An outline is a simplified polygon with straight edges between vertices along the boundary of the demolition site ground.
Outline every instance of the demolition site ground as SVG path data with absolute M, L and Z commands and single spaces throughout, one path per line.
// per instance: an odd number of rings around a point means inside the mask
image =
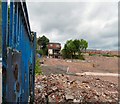
M 40 65 L 42 69 L 42 75 L 37 75 L 35 81 L 35 103 L 39 104 L 40 103 L 46 103 L 50 102 L 52 103 L 54 102 L 59 104 L 60 103 L 70 103 L 68 104 L 77 103 L 84 103 L 88 102 L 101 103 L 105 102 L 112 103 L 118 103 L 119 101 L 119 92 L 118 75 L 119 77 L 118 70 L 118 57 L 113 57 L 95 56 L 85 56 L 85 60 L 67 60 L 50 58 L 46 58 L 40 59 L 44 62 L 40 63 Z

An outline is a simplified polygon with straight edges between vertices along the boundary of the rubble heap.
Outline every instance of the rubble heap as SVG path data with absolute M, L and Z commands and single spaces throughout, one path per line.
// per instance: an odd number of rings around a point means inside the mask
M 48 76 L 43 75 L 37 76 L 36 75 L 35 86 L 35 104 L 44 104 L 49 102 L 53 103 L 54 102 L 58 103 L 58 104 L 62 102 L 71 104 L 74 102 L 79 102 L 77 103 L 86 102 L 94 102 L 98 103 L 105 102 L 113 103 L 114 102 L 118 102 L 118 87 L 116 84 L 110 83 L 111 82 L 100 80 L 102 79 L 92 77 L 87 80 L 82 81 L 74 80 L 70 80 L 69 76 L 61 74 L 52 74 Z

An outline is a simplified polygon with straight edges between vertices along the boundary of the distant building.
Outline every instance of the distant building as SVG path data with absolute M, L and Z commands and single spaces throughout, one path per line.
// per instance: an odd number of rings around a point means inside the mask
M 96 50 L 88 49 L 84 52 L 90 54 L 111 54 L 111 51 L 105 50 Z
M 49 43 L 48 46 L 48 56 L 51 58 L 60 58 L 61 56 L 60 52 L 61 48 L 61 44 L 59 43 Z

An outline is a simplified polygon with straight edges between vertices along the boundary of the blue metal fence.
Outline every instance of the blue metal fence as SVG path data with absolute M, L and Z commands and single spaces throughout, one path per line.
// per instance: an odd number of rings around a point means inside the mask
M 31 31 L 29 21 L 26 3 L 20 0 L 19 2 L 12 2 L 13 0 L 10 3 L 10 7 L 8 10 L 8 6 L 7 2 L 2 2 L 2 60 L 2 74 L 3 72 L 2 79 L 2 89 L 3 102 L 19 102 L 17 103 L 26 102 L 33 102 L 34 98 L 34 86 L 35 70 L 34 72 L 35 66 L 35 60 L 36 40 L 36 33 Z

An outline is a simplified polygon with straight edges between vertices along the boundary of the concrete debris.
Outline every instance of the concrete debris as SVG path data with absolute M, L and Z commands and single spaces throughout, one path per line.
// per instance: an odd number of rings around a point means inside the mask
M 48 76 L 43 75 L 37 76 L 36 75 L 35 86 L 35 104 L 41 104 L 50 103 L 48 102 L 54 103 L 54 102 L 58 104 L 62 102 L 66 104 L 70 103 L 70 104 L 74 103 L 91 102 L 95 102 L 98 104 L 102 102 L 107 102 L 111 103 L 116 102 L 117 104 L 118 100 L 118 86 L 115 84 L 111 83 L 107 81 L 104 81 L 99 78 L 93 78 L 86 80 L 82 81 L 74 80 L 70 80 L 69 76 L 61 74 L 52 74 Z
M 70 94 L 66 94 L 65 96 L 66 100 L 73 100 L 74 98 L 75 97 Z

